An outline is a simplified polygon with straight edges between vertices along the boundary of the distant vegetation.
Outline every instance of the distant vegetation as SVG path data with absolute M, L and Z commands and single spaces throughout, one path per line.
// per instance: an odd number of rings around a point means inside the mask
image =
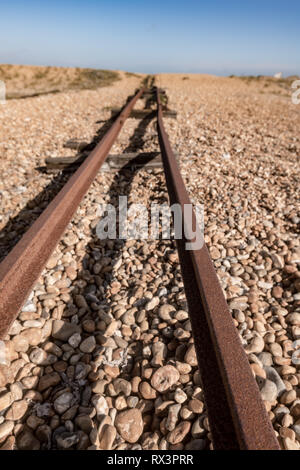
M 0 65 L 0 80 L 5 81 L 7 92 L 7 98 L 23 98 L 64 91 L 69 90 L 96 89 L 97 88 L 111 85 L 115 82 L 120 79 L 120 74 L 114 71 L 82 68 L 47 67 L 33 66 L 4 65 Z
M 125 76 L 128 78 L 132 78 L 132 77 L 136 78 L 140 78 L 141 76 L 141 75 L 131 72 L 125 72 Z
M 270 76 L 265 76 L 261 75 L 253 76 L 252 75 L 246 76 L 240 76 L 230 75 L 229 78 L 242 80 L 244 82 L 249 85 L 255 84 L 259 84 L 261 86 L 266 89 L 266 93 L 279 94 L 285 96 L 290 96 L 286 93 L 291 91 L 291 86 L 294 81 L 299 79 L 300 77 L 296 75 L 283 78 L 277 78 Z

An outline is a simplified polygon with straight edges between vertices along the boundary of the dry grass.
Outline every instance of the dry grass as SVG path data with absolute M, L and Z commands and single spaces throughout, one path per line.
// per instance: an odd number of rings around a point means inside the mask
M 292 84 L 295 80 L 299 80 L 299 76 L 291 76 L 277 79 L 273 77 L 260 75 L 258 76 L 238 76 L 232 75 L 228 78 L 237 79 L 242 81 L 248 85 L 253 86 L 259 87 L 261 89 L 260 93 L 268 93 L 280 95 L 285 96 L 289 96 L 292 91 L 292 87 L 291 89 Z
M 131 72 L 125 72 L 125 76 L 128 78 L 133 78 L 131 77 L 138 78 L 142 77 L 142 75 L 140 74 L 135 73 Z
M 81 68 L 48 67 L 44 66 L 0 65 L 0 80 L 4 81 L 6 85 L 8 99 L 15 98 L 23 98 L 42 95 L 45 94 L 56 93 L 67 90 L 94 89 L 110 85 L 120 79 L 120 74 L 115 71 Z

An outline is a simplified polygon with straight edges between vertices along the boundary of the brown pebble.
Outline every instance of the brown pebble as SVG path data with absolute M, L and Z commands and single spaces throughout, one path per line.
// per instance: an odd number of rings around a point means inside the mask
M 160 392 L 164 392 L 177 383 L 180 377 L 180 375 L 176 368 L 170 365 L 168 365 L 158 369 L 153 375 L 151 379 L 151 384 L 154 389 Z
M 187 421 L 182 421 L 174 430 L 169 433 L 167 437 L 167 441 L 172 445 L 181 443 L 182 442 L 189 431 L 191 426 L 191 423 Z
M 143 430 L 143 421 L 141 412 L 137 409 L 130 409 L 117 414 L 115 421 L 115 425 L 119 433 L 125 441 L 130 442 L 128 443 L 133 443 L 137 442 L 142 434 Z

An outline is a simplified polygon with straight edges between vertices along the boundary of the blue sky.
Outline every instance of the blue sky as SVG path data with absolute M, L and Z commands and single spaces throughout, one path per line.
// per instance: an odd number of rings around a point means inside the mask
M 225 74 L 272 74 L 279 71 L 289 74 L 300 73 L 300 0 L 294 0 L 179 0 L 144 1 L 132 0 L 64 0 L 58 1 L 16 0 L 2 1 L 0 3 L 0 63 L 91 67 L 111 69 L 120 69 L 146 73 L 169 72 L 191 72 Z

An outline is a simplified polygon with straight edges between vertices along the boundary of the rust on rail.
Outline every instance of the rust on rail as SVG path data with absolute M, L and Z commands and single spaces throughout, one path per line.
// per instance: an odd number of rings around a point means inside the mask
M 252 372 L 237 331 L 235 327 L 208 251 L 203 238 L 202 247 L 190 250 L 186 250 L 186 243 L 192 240 L 183 233 L 183 239 L 176 240 L 184 285 L 189 311 L 198 363 L 201 376 L 214 447 L 217 450 L 233 449 L 240 450 L 279 450 L 280 448 Z M 158 122 L 158 134 L 167 185 L 171 204 L 180 204 L 183 216 L 183 232 L 184 232 L 184 206 L 191 203 L 165 129 L 163 123 L 162 103 L 160 97 L 160 92 L 157 88 Z M 192 225 L 195 230 L 197 226 L 196 215 L 192 213 Z
M 47 261 L 58 243 L 73 215 L 106 158 L 122 127 L 137 101 L 143 95 L 144 87 L 135 94 L 120 113 L 113 124 L 96 147 L 78 169 L 58 194 L 21 239 L 0 265 L 0 339 L 6 334 L 32 289 Z

